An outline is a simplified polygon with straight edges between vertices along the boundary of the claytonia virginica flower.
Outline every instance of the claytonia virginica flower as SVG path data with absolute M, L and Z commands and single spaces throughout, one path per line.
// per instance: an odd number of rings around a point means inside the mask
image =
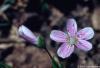
M 31 30 L 30 30 L 26 27 L 23 25 L 19 27 L 18 32 L 19 36 L 23 38 L 25 40 L 33 44 L 37 44 L 35 45 L 40 48 L 45 48 L 45 41 L 43 37 L 41 35 L 37 37 L 33 34 Z
M 92 28 L 90 27 L 88 27 L 84 28 L 77 32 L 77 25 L 75 20 L 73 19 L 68 19 L 67 22 L 67 27 L 66 25 L 67 32 L 65 33 L 61 31 L 57 30 L 52 30 L 50 36 L 51 39 L 57 42 L 61 42 L 62 44 L 57 51 L 58 56 L 62 58 L 64 58 L 68 57 L 73 53 L 74 49 L 74 47 L 76 47 L 82 50 L 87 51 L 88 51 L 92 49 L 92 44 L 90 42 L 86 41 L 90 39 L 94 36 L 94 32 Z
M 32 30 L 30 30 L 26 27 L 23 25 L 19 27 L 18 32 L 19 36 L 26 40 L 27 41 L 28 41 L 33 44 L 37 44 L 37 37 L 30 31 Z

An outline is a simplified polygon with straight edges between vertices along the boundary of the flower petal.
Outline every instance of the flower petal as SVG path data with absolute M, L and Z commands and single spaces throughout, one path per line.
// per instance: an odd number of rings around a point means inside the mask
M 57 30 L 53 30 L 52 32 L 51 30 L 50 38 L 55 41 L 58 42 L 66 42 L 67 38 L 67 34 L 64 33 L 64 32 Z
M 92 49 L 92 44 L 90 42 L 83 40 L 79 40 L 76 46 L 80 49 L 86 51 L 88 51 Z
M 74 49 L 74 45 L 70 46 L 72 45 L 67 45 L 67 43 L 63 43 L 59 48 L 57 52 L 58 56 L 62 58 L 64 58 L 68 57 L 73 53 Z
M 88 40 L 92 38 L 93 38 L 94 34 L 94 32 L 92 28 L 91 27 L 87 27 L 85 28 L 80 30 L 77 34 L 78 38 L 85 39 L 83 40 Z
M 66 25 L 68 33 L 72 36 L 76 36 L 75 35 L 77 31 L 77 25 L 75 20 L 73 19 L 68 19 L 67 22 L 67 27 Z
M 19 35 L 19 36 L 32 43 L 35 44 L 37 40 L 36 36 L 30 31 L 32 30 L 30 30 L 26 27 L 23 25 L 21 26 L 20 26 L 18 31 Z

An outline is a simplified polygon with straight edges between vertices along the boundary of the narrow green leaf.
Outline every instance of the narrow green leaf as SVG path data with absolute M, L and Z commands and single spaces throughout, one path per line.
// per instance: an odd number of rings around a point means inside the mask
M 64 68 L 62 64 L 59 62 L 58 58 L 54 56 L 52 60 L 52 68 Z
M 0 12 L 4 12 L 6 10 L 10 7 L 10 4 L 6 4 L 8 5 L 2 5 L 0 8 Z
M 0 68 L 13 68 L 11 66 L 4 63 L 0 62 Z
M 5 11 L 10 7 L 11 7 L 11 5 L 16 1 L 14 0 L 4 0 L 3 4 L 0 6 L 0 11 L 1 13 Z
M 4 3 L 2 4 L 12 4 L 16 1 L 14 0 L 4 0 Z

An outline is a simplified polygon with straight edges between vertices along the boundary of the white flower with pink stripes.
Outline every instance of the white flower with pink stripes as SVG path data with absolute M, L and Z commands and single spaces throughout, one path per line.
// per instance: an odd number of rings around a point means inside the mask
M 88 40 L 92 38 L 93 38 L 94 34 L 94 32 L 92 28 L 91 27 L 87 27 L 82 29 L 77 32 L 77 25 L 75 20 L 73 19 L 69 19 L 68 18 L 66 27 L 67 33 L 57 30 L 52 30 L 50 36 L 51 39 L 57 42 L 61 42 L 62 43 L 58 50 L 57 51 L 58 56 L 62 58 L 65 58 L 70 56 L 73 52 L 75 47 L 76 47 L 82 50 L 87 51 L 91 50 L 92 48 L 92 44 L 91 43 L 86 40 Z

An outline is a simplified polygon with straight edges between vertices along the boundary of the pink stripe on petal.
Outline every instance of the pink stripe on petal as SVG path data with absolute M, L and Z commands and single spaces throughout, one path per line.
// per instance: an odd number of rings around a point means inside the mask
M 30 30 L 26 27 L 23 25 L 21 26 L 20 26 L 18 31 L 19 35 L 20 36 L 24 39 L 32 43 L 35 43 L 37 40 L 36 36 L 30 31 L 32 30 Z
M 67 34 L 64 33 L 64 32 L 57 30 L 52 30 L 50 36 L 51 39 L 57 42 L 66 42 L 67 38 Z
M 59 57 L 64 58 L 68 57 L 73 53 L 74 49 L 74 45 L 70 46 L 72 45 L 68 45 L 65 43 L 63 43 L 59 48 L 57 52 L 57 53 Z
M 77 31 L 77 25 L 75 20 L 73 19 L 68 19 L 67 22 L 67 27 L 66 25 L 68 33 L 72 36 L 76 36 L 75 35 Z
M 77 34 L 78 38 L 86 40 L 88 40 L 92 38 L 93 38 L 94 34 L 94 32 L 92 28 L 91 27 L 87 27 L 85 28 L 80 30 Z
M 83 40 L 79 40 L 76 46 L 80 49 L 86 51 L 88 51 L 92 49 L 92 44 L 90 42 Z

